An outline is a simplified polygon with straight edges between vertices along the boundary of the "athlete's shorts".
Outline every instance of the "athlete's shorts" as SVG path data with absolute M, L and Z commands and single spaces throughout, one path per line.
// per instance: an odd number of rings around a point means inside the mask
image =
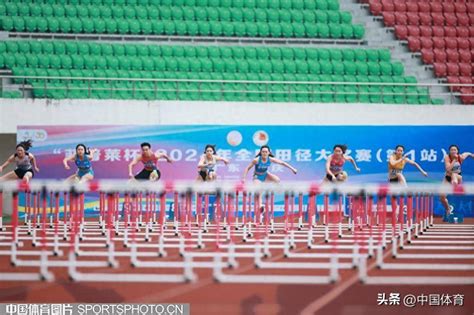
M 151 170 L 143 169 L 142 171 L 135 176 L 133 177 L 137 180 L 148 180 L 150 179 L 150 175 L 155 171 L 157 172 L 158 176 L 156 180 L 158 180 L 161 178 L 161 174 L 159 170 L 157 169 Z
M 215 171 L 212 170 L 201 170 L 198 172 L 202 179 L 205 181 L 210 173 Z
M 448 175 L 446 175 L 445 178 L 447 182 L 451 183 L 452 181 L 452 176 Z M 456 174 L 460 176 L 461 176 L 461 173 Z
M 33 177 L 34 177 L 34 173 L 33 169 L 29 169 L 25 170 L 21 169 L 15 169 L 14 171 L 17 176 L 19 179 L 23 179 L 27 172 L 31 172 L 32 176 Z
M 343 170 L 343 172 L 335 174 L 334 175 L 335 179 L 340 182 L 345 180 L 345 177 L 347 177 L 347 175 Z M 330 181 L 332 181 L 332 176 L 330 174 L 326 174 L 326 179 Z M 344 177 L 341 179 L 337 178 L 341 175 Z
M 86 175 L 89 174 L 93 176 L 94 176 L 94 172 L 91 168 L 89 169 L 79 169 L 76 174 L 79 178 L 81 178 Z
M 254 174 L 253 177 L 254 181 L 256 179 L 262 182 L 264 182 L 265 181 L 267 176 L 267 172 L 266 172 L 262 174 Z
M 392 183 L 399 183 L 399 181 L 398 177 L 394 178 L 389 178 L 389 182 Z

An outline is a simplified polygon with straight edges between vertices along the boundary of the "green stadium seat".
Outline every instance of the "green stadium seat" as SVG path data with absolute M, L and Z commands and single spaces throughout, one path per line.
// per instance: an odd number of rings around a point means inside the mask
M 358 39 L 362 39 L 363 38 L 365 34 L 365 30 L 363 26 L 361 25 L 355 24 L 357 25 L 352 25 L 353 30 L 354 38 Z
M 329 24 L 330 37 L 336 39 L 341 38 L 342 36 L 342 28 L 340 24 Z
M 209 7 L 205 9 L 207 20 L 212 21 L 218 21 L 219 19 L 219 11 L 214 7 Z
M 13 26 L 15 31 L 19 32 L 23 32 L 25 29 L 25 20 L 21 17 L 14 17 L 13 20 Z
M 199 21 L 198 24 L 198 31 L 200 36 L 209 36 L 211 32 L 211 27 L 209 22 L 203 21 Z
M 80 18 L 88 18 L 89 16 L 89 12 L 86 6 L 78 6 L 76 7 L 77 11 L 77 16 Z M 44 6 L 43 8 L 43 15 L 44 13 Z
M 330 29 L 328 25 L 323 22 L 323 23 L 318 22 L 316 25 L 316 26 L 318 30 L 318 37 L 323 38 L 329 38 L 330 36 Z
M 325 11 L 324 11 L 318 10 L 320 11 L 316 11 L 316 22 L 318 23 L 327 24 L 329 22 L 328 19 L 328 13 Z
M 282 28 L 280 24 L 278 23 L 269 23 L 270 32 L 270 36 L 276 38 L 278 38 L 282 36 Z
M 351 25 L 347 24 L 343 24 L 342 26 L 341 24 L 341 32 L 342 38 L 346 39 L 350 39 L 354 37 L 353 29 Z
M 279 21 L 284 23 L 288 23 L 292 21 L 292 17 L 290 11 L 288 10 L 283 9 L 278 11 L 279 17 Z
M 3 30 L 8 31 L 13 31 L 14 29 L 14 25 L 13 18 L 7 16 L 3 16 L 1 20 Z
M 127 20 L 123 19 L 119 19 L 118 21 L 117 19 L 117 30 L 119 34 L 127 34 L 129 31 L 129 24 Z
M 390 52 L 385 49 L 315 48 L 279 46 L 229 46 L 126 44 L 79 41 L 51 41 L 7 40 L 0 43 L 0 65 L 9 69 L 17 76 L 27 75 L 32 76 L 36 75 L 70 77 L 113 78 L 145 78 L 241 80 L 263 81 L 338 82 L 343 84 L 325 85 L 311 85 L 239 83 L 224 84 L 229 91 L 221 96 L 222 83 L 207 83 L 203 92 L 202 83 L 190 82 L 181 84 L 182 92 L 158 90 L 164 86 L 161 82 L 151 83 L 147 81 L 126 82 L 124 91 L 109 91 L 110 83 L 100 80 L 77 82 L 52 79 L 47 83 L 55 83 L 45 89 L 37 85 L 47 81 L 40 79 L 26 81 L 34 86 L 33 95 L 53 98 L 76 97 L 143 99 L 172 99 L 177 97 L 188 100 L 266 101 L 289 102 L 344 102 L 429 104 L 439 102 L 430 99 L 428 91 L 416 86 L 416 78 L 403 75 L 403 64 L 390 60 Z M 72 89 L 77 84 L 86 84 L 86 89 Z M 363 85 L 364 82 L 382 83 L 386 85 Z M 88 85 L 102 89 L 89 92 Z M 344 84 L 344 82 L 361 83 L 361 85 Z M 405 83 L 415 84 L 411 86 L 395 85 Z M 23 82 L 19 77 L 15 82 Z M 155 84 L 158 89 L 155 93 Z M 266 94 L 267 90 L 273 93 Z
M 393 62 L 392 65 L 392 71 L 393 75 L 398 76 L 399 76 L 403 75 L 404 71 L 404 68 L 402 63 L 400 62 Z

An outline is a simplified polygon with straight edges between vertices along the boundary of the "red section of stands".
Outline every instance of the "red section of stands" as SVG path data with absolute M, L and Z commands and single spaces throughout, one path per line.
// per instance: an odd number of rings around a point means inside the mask
M 385 0 L 369 0 L 360 2 L 369 3 L 370 12 L 374 15 L 382 16 L 386 27 L 394 27 L 396 37 L 400 40 L 407 40 L 409 51 L 421 53 L 423 63 L 433 65 L 435 76 L 440 78 L 446 77 L 449 83 L 474 84 L 474 1 L 447 1 Z M 454 86 L 450 90 L 461 93 L 461 101 L 465 104 L 474 104 L 474 96 L 468 94 L 474 94 L 474 88 L 470 87 Z

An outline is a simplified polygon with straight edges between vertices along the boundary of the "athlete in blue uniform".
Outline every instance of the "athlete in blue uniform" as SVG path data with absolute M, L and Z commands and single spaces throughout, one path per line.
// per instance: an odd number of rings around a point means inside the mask
M 9 157 L 7 161 L 0 166 L 0 174 L 6 166 L 11 163 L 15 163 L 17 168 L 0 177 L 0 181 L 7 180 L 21 179 L 28 183 L 34 175 L 33 167 L 36 172 L 39 172 L 35 157 L 30 153 L 28 151 L 32 146 L 31 140 L 27 140 L 19 143 L 16 147 L 16 152 Z
M 260 148 L 260 150 L 257 155 L 247 167 L 244 172 L 243 179 L 245 180 L 250 169 L 254 166 L 253 182 L 270 182 L 279 183 L 281 178 L 269 172 L 268 170 L 272 162 L 284 166 L 288 168 L 295 174 L 297 173 L 297 169 L 285 162 L 274 157 L 270 150 L 269 146 L 265 145 Z M 258 199 L 258 204 L 257 206 L 263 214 L 264 209 L 263 205 L 262 207 L 261 194 Z
M 269 172 L 268 170 L 272 162 L 273 163 L 278 164 L 284 166 L 288 168 L 295 174 L 297 173 L 297 169 L 285 162 L 274 157 L 270 150 L 269 146 L 265 145 L 260 148 L 260 150 L 257 155 L 248 166 L 245 170 L 243 177 L 245 181 L 248 173 L 253 166 L 255 168 L 253 178 L 254 182 L 278 182 L 280 181 L 279 177 Z
M 207 144 L 205 148 L 204 154 L 202 155 L 198 164 L 198 174 L 199 172 L 198 180 L 203 181 L 212 181 L 216 179 L 217 175 L 216 170 L 217 162 L 221 161 L 226 164 L 230 163 L 228 159 L 218 156 L 214 145 Z
M 74 161 L 74 162 L 78 169 L 76 173 L 68 177 L 66 181 L 82 182 L 91 181 L 94 177 L 94 172 L 92 168 L 91 162 L 97 150 L 96 149 L 90 150 L 83 144 L 78 144 L 76 147 L 76 153 L 73 155 L 64 159 L 63 162 L 65 169 L 69 170 L 70 168 L 68 164 L 69 161 Z

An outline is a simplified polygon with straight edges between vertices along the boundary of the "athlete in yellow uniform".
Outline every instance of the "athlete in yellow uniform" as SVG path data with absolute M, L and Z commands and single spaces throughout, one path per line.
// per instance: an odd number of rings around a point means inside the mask
M 402 172 L 406 164 L 407 163 L 416 166 L 418 169 L 425 177 L 429 175 L 424 171 L 418 163 L 407 158 L 404 154 L 404 146 L 400 145 L 397 145 L 394 152 L 390 157 L 388 165 L 389 177 L 389 183 L 398 183 L 406 186 L 406 180 Z

